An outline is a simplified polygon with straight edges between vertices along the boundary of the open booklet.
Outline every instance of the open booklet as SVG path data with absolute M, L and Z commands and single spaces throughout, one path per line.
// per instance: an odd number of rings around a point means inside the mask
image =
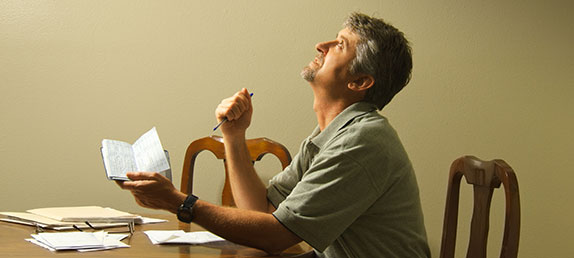
M 126 172 L 135 171 L 160 172 L 171 180 L 171 172 L 169 162 L 169 157 L 167 151 L 164 151 L 155 127 L 141 136 L 133 145 L 123 141 L 104 139 L 102 142 L 101 152 L 107 177 L 111 180 L 129 180 L 126 176 Z

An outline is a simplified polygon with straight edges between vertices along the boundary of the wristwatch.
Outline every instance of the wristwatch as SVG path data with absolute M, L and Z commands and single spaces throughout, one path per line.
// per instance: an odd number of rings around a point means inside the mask
M 193 215 L 192 210 L 194 205 L 199 198 L 198 197 L 193 195 L 194 194 L 190 194 L 180 206 L 178 209 L 177 214 L 177 218 L 181 221 L 186 223 L 190 223 L 193 219 Z

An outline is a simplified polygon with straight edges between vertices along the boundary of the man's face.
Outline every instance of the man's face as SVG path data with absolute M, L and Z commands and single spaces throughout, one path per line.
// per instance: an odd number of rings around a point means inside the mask
M 308 66 L 305 67 L 301 73 L 301 76 L 312 84 L 325 84 L 330 85 L 334 83 L 337 84 L 346 84 L 349 82 L 350 78 L 349 70 L 350 64 L 355 57 L 356 46 L 359 40 L 359 36 L 351 31 L 347 28 L 343 28 L 337 35 L 336 39 L 331 41 L 317 43 L 316 48 L 319 52 L 314 60 L 310 62 Z

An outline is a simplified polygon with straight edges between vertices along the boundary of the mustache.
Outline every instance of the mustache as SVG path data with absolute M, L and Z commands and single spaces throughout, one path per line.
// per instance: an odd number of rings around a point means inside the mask
M 323 53 L 318 53 L 315 58 L 317 63 L 322 66 L 325 57 Z

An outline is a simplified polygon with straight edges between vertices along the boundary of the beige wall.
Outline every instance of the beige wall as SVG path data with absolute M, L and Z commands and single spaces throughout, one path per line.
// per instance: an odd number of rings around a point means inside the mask
M 574 225 L 572 158 L 574 143 L 573 101 L 574 65 L 573 5 L 568 1 L 419 1 L 415 4 L 410 1 L 196 1 L 22 1 L 3 0 L 0 7 L 0 209 L 14 211 L 47 206 L 102 205 L 130 211 L 150 212 L 137 206 L 130 195 L 105 179 L 99 151 L 100 141 L 105 138 L 133 141 L 152 126 L 156 126 L 165 148 L 170 152 L 177 187 L 186 146 L 193 139 L 209 135 L 214 122 L 213 111 L 221 99 L 245 86 L 254 92 L 255 113 L 249 137 L 265 136 L 283 142 L 294 155 L 301 141 L 315 126 L 311 92 L 298 73 L 315 55 L 314 43 L 334 37 L 346 15 L 353 10 L 386 18 L 406 33 L 413 44 L 415 66 L 412 82 L 383 112 L 396 127 L 413 161 L 419 181 L 432 254 L 437 257 L 440 242 L 447 172 L 451 161 L 464 154 L 473 154 L 484 159 L 503 158 L 516 170 L 519 179 L 522 204 L 522 229 L 520 257 L 571 257 L 574 252 L 571 242 Z M 204 199 L 216 201 L 214 187 L 220 185 L 222 165 L 207 155 L 203 155 L 195 192 Z M 267 179 L 277 172 L 278 161 L 266 157 L 258 168 Z M 492 222 L 492 245 L 501 238 L 500 219 Z M 496 193 L 493 209 L 502 208 L 503 199 Z M 502 215 L 501 211 L 494 210 L 493 216 Z M 466 239 L 458 241 L 464 248 Z M 470 191 L 462 191 L 469 198 Z

